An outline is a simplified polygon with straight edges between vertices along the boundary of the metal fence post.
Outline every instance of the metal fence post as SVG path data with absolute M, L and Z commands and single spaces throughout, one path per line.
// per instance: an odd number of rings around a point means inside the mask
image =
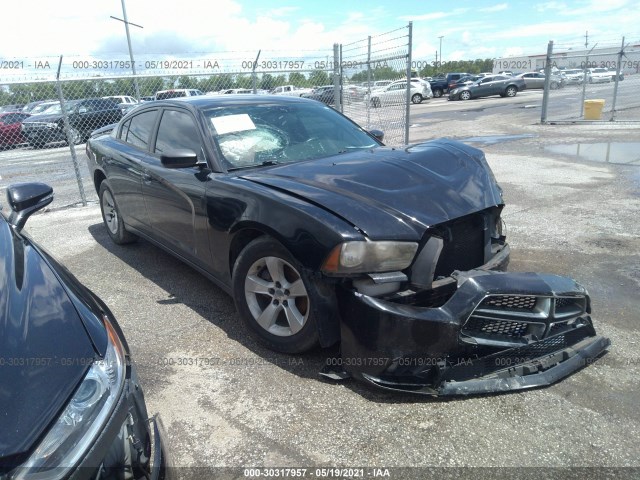
M 62 112 L 65 132 L 67 140 L 69 146 L 74 168 L 82 203 L 83 206 L 87 206 L 87 202 L 79 167 L 74 141 L 73 141 L 70 130 L 70 125 L 67 110 L 66 112 L 60 79 L 60 73 L 63 57 L 61 54 L 59 61 L 58 69 L 56 79 L 56 89 Z
M 597 45 L 597 42 L 587 53 L 585 59 L 583 74 L 583 79 L 582 92 L 580 104 L 580 113 L 579 118 L 583 118 L 584 112 L 584 103 L 586 95 L 587 74 L 589 67 L 589 57 L 590 53 L 594 50 Z
M 257 94 L 257 78 L 256 69 L 258 64 L 258 60 L 260 56 L 261 52 L 261 48 L 257 54 L 255 61 L 253 62 L 252 69 L 252 82 L 253 94 Z
M 617 97 L 619 82 L 619 78 L 621 69 L 622 57 L 624 56 L 625 42 L 625 38 L 623 35 L 622 39 L 622 43 L 620 52 L 618 54 L 618 58 L 616 72 L 614 90 L 613 94 L 612 107 L 612 111 L 610 121 L 614 121 L 616 116 L 616 109 Z
M 546 125 L 547 121 L 547 115 L 549 95 L 550 91 L 551 65 L 551 59 L 553 51 L 553 42 L 554 41 L 550 40 L 548 46 L 545 63 L 545 87 L 543 91 L 542 107 L 541 116 L 541 123 Z
M 371 117 L 370 119 L 371 111 L 371 58 L 371 36 L 368 36 L 367 65 L 367 86 L 366 101 L 367 123 L 367 129 L 369 129 L 371 125 Z
M 334 43 L 333 48 L 333 69 L 334 101 L 334 106 L 336 110 L 342 112 L 342 104 L 341 100 L 342 94 L 342 88 L 339 75 L 340 71 L 339 44 Z
M 408 27 L 408 46 L 407 59 L 406 70 L 407 76 L 406 97 L 405 120 L 404 143 L 406 146 L 409 142 L 409 128 L 410 112 L 411 90 L 411 74 L 412 52 L 412 22 L 409 22 Z

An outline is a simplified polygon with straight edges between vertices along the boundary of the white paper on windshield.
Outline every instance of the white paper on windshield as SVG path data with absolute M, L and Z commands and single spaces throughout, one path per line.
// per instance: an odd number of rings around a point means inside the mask
M 211 121 L 218 135 L 222 135 L 227 133 L 251 130 L 256 129 L 255 125 L 248 114 L 238 114 L 236 115 L 229 115 L 211 118 Z

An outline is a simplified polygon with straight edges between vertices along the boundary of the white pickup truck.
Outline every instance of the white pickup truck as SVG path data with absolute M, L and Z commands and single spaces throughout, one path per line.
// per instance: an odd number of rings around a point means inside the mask
M 295 96 L 301 96 L 306 93 L 311 93 L 313 89 L 307 88 L 303 88 L 292 85 L 285 85 L 276 87 L 269 92 L 272 94 L 278 95 Z

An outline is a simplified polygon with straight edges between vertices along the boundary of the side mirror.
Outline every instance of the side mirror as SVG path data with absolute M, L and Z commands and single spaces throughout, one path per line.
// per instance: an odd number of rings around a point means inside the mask
M 380 130 L 376 129 L 373 129 L 368 131 L 368 133 L 372 135 L 374 137 L 381 142 L 383 142 L 384 136 L 384 132 Z
M 21 231 L 30 215 L 41 209 L 49 204 L 53 201 L 53 188 L 46 184 L 33 182 L 35 183 L 23 183 L 10 185 L 7 190 L 7 199 L 12 212 L 9 218 L 9 223 L 13 226 L 16 231 Z
M 164 167 L 174 169 L 194 167 L 198 164 L 197 156 L 195 152 L 189 149 L 181 149 L 177 150 L 171 150 L 161 154 L 160 158 L 161 162 Z

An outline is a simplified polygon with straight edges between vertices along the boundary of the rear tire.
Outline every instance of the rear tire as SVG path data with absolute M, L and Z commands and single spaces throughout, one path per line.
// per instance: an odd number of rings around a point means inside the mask
M 415 104 L 420 104 L 423 100 L 423 99 L 422 95 L 418 94 L 414 94 L 411 98 L 412 103 Z
M 135 235 L 127 231 L 118 208 L 112 191 L 104 180 L 100 185 L 99 194 L 100 204 L 103 220 L 108 233 L 114 243 L 121 245 L 134 242 L 139 238 Z
M 434 98 L 439 98 L 443 96 L 443 90 L 439 88 L 435 88 L 432 93 Z
M 513 86 L 509 86 L 505 91 L 505 95 L 508 97 L 515 97 L 517 93 L 518 90 L 517 87 Z

